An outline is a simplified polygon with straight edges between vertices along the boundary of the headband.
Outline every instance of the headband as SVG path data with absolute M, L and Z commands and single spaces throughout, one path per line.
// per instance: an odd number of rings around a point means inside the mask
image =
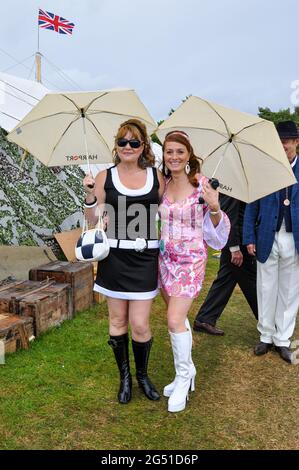
M 190 142 L 190 138 L 189 138 L 188 134 L 187 134 L 183 131 L 177 130 L 173 130 L 175 131 L 170 131 L 170 132 L 166 134 L 165 139 L 165 140 L 171 135 L 176 134 L 180 135 L 184 137 Z

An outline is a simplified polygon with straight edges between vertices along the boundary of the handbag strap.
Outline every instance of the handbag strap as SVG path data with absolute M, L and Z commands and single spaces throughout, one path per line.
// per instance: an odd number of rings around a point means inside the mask
M 96 223 L 95 229 L 98 230 L 103 230 L 104 226 L 103 219 L 102 215 L 99 215 L 97 225 Z M 84 216 L 82 228 L 82 235 L 87 231 L 89 230 L 88 226 L 88 222 L 85 216 Z

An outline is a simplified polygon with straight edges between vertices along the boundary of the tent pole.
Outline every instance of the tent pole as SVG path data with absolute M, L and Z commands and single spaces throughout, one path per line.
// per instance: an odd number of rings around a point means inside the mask
M 41 83 L 41 56 L 42 56 L 40 52 L 36 52 L 35 56 L 36 72 L 36 81 L 40 83 Z

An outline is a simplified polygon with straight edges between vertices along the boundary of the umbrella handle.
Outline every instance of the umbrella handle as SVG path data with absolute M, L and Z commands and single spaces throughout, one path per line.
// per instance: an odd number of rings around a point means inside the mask
M 220 184 L 218 179 L 216 178 L 210 178 L 209 181 L 209 183 L 214 190 L 216 190 L 219 186 Z M 200 196 L 198 199 L 198 203 L 200 204 L 204 204 L 205 202 L 204 198 Z
M 83 114 L 82 116 L 83 132 L 85 148 L 86 155 L 87 161 L 88 172 L 90 173 L 90 167 L 89 156 L 87 143 L 86 130 L 85 121 L 85 117 Z M 90 185 L 87 186 L 90 187 Z M 92 185 L 91 188 L 93 187 Z
M 209 181 L 210 184 L 213 189 L 216 190 L 219 186 L 220 184 L 218 179 L 216 178 L 210 178 Z

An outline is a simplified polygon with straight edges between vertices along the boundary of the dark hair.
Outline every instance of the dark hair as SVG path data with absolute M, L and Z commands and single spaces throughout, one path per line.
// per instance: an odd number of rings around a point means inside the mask
M 155 157 L 150 144 L 150 140 L 147 134 L 146 126 L 138 119 L 129 119 L 120 125 L 120 126 L 115 137 L 115 143 L 113 151 L 113 158 L 115 165 L 120 164 L 120 159 L 117 154 L 117 143 L 118 139 L 123 138 L 129 131 L 134 138 L 138 139 L 144 143 L 144 149 L 138 160 L 138 166 L 143 169 L 154 166 L 155 162 Z
M 163 157 L 162 174 L 167 177 L 171 176 L 171 172 L 167 168 L 167 174 L 165 170 L 166 167 L 164 159 L 164 153 L 167 142 L 174 142 L 179 143 L 185 146 L 190 156 L 189 157 L 190 173 L 187 175 L 190 183 L 195 187 L 198 187 L 199 184 L 195 175 L 200 172 L 202 159 L 198 157 L 194 154 L 193 148 L 189 140 L 189 137 L 185 133 L 180 131 L 176 132 L 172 131 L 166 135 L 162 148 L 163 150 Z

